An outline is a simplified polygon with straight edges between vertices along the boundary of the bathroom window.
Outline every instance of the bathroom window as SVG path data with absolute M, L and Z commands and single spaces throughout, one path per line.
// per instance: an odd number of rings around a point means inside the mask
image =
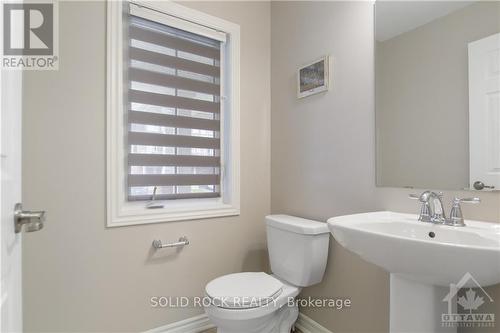
M 174 3 L 164 2 L 143 4 L 138 2 L 108 2 L 108 164 L 108 226 L 116 226 L 235 215 L 239 214 L 239 26 L 226 21 Z

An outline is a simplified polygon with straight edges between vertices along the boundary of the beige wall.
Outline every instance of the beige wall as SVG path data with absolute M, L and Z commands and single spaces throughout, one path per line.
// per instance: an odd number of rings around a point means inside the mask
M 374 130 L 373 79 L 373 24 L 372 3 L 366 2 L 272 2 L 272 132 L 272 212 L 277 213 L 288 213 L 324 221 L 331 216 L 375 210 Z M 303 312 L 334 332 L 388 332 L 388 316 L 389 288 L 388 275 L 382 270 L 365 262 L 344 249 L 332 239 L 325 279 L 321 284 L 304 290 L 304 296 L 339 297 L 351 297 L 353 305 L 350 310 L 315 309 L 303 308 Z M 331 91 L 298 100 L 296 96 L 296 71 L 299 66 L 327 54 L 333 55 L 333 87 Z
M 378 149 L 377 161 L 378 184 L 385 186 L 439 187 L 443 189 L 462 189 L 469 186 L 468 100 L 468 43 L 500 32 L 500 2 L 492 2 L 475 3 L 413 30 L 386 41 L 377 43 L 376 72 L 377 145 Z M 423 128 L 427 129 L 424 137 L 421 132 Z M 433 163 L 427 163 L 430 157 Z
M 60 70 L 52 72 L 26 71 L 25 76 L 23 134 L 23 200 L 25 207 L 46 209 L 48 213 L 46 227 L 40 232 L 24 235 L 24 261 L 24 323 L 26 332 L 137 332 L 180 320 L 202 313 L 203 309 L 152 309 L 149 305 L 150 296 L 202 295 L 205 284 L 219 275 L 246 270 L 260 270 L 266 263 L 264 217 L 270 209 L 270 3 L 193 3 L 189 5 L 241 25 L 241 217 L 115 228 L 105 228 L 105 33 L 106 11 L 104 2 L 60 2 Z M 156 238 L 173 241 L 185 234 L 192 243 L 181 252 L 165 250 L 155 254 L 151 251 L 151 241 Z
M 373 11 L 371 2 L 272 2 L 272 73 L 271 77 L 272 101 L 272 164 L 272 177 L 271 206 L 274 213 L 287 213 L 323 220 L 332 216 L 382 209 L 417 213 L 419 208 L 417 202 L 407 199 L 407 194 L 418 191 L 375 187 L 374 74 Z M 353 305 L 350 310 L 337 311 L 329 309 L 302 309 L 302 311 L 335 333 L 348 332 L 388 332 L 389 308 L 389 285 L 388 274 L 345 250 L 331 238 L 329 258 L 325 279 L 321 284 L 304 290 L 304 295 L 343 297 L 351 297 Z M 295 93 L 296 70 L 300 65 L 328 53 L 333 56 L 333 88 L 330 92 L 298 100 Z M 483 203 L 477 206 L 463 206 L 464 214 L 469 218 L 500 222 L 500 195 L 492 193 L 480 193 Z M 500 299 L 500 286 L 486 289 L 496 299 Z M 453 195 L 470 196 L 471 192 L 446 192 L 446 203 Z M 496 302 L 491 309 L 500 317 L 500 307 Z

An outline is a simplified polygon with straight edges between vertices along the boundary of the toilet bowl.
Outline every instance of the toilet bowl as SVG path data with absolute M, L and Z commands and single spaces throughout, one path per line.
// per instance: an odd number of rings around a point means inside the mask
M 262 272 L 247 272 L 226 275 L 215 279 L 208 283 L 205 289 L 206 297 L 210 300 L 209 305 L 205 306 L 205 311 L 208 317 L 217 328 L 217 333 L 289 333 L 298 317 L 298 309 L 295 299 L 303 287 L 319 283 L 323 278 L 328 253 L 329 231 L 325 223 L 284 215 L 272 215 L 266 217 L 267 233 L 269 253 L 272 275 Z
M 212 283 L 218 283 L 218 278 L 207 284 L 207 295 L 212 301 L 210 306 L 204 307 L 207 315 L 218 329 L 218 333 L 252 333 L 289 332 L 296 320 L 298 315 L 297 306 L 291 304 L 301 289 L 278 279 L 274 276 L 261 272 L 254 273 L 240 273 L 228 275 L 221 278 L 231 285 L 232 294 L 237 295 L 236 288 L 240 288 L 242 296 L 228 297 L 237 301 L 231 303 L 225 299 L 221 302 L 221 298 L 226 298 L 230 290 L 223 288 L 216 290 Z M 260 281 L 262 285 L 247 285 L 246 280 Z M 267 289 L 267 294 L 262 291 Z M 250 296 L 252 293 L 258 296 Z

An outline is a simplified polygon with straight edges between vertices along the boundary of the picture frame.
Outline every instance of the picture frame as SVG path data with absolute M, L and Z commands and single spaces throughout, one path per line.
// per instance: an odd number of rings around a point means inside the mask
M 329 55 L 328 55 L 309 63 L 299 68 L 297 72 L 297 97 L 302 98 L 323 92 L 328 91 L 330 87 L 330 72 L 331 60 Z

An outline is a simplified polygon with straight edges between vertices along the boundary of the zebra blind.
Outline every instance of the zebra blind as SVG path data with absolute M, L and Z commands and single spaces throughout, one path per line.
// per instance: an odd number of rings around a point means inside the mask
M 129 19 L 128 48 L 129 61 L 128 76 L 129 85 L 128 98 L 128 201 L 150 200 L 154 191 L 157 199 L 182 199 L 220 197 L 221 146 L 220 133 L 220 76 L 221 42 L 213 39 L 131 15 Z

